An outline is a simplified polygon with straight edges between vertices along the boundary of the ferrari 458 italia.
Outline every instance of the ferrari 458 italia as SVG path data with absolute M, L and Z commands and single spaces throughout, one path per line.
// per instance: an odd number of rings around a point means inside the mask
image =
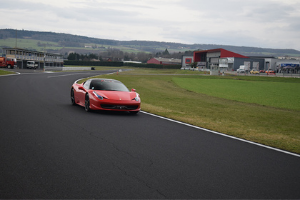
M 140 105 L 141 101 L 138 93 L 135 92 L 135 88 L 130 91 L 128 89 L 124 84 L 117 80 L 111 79 L 106 79 L 96 78 L 94 79 L 90 79 L 80 84 L 76 82 L 72 85 L 71 92 L 71 101 L 73 105 L 77 104 L 84 107 L 87 112 L 91 110 L 99 110 L 122 111 L 128 111 L 134 114 L 138 113 L 140 110 Z

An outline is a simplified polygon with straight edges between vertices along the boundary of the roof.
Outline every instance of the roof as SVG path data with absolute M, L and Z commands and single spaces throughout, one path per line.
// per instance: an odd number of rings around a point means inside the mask
M 57 53 L 50 53 L 33 50 L 20 48 L 10 48 L 6 47 L 1 49 L 6 50 L 11 50 L 22 51 L 31 53 L 35 53 L 44 54 L 52 56 L 62 56 L 61 54 Z
M 164 58 L 158 57 L 160 58 L 153 58 L 155 59 L 162 62 L 168 62 L 181 63 L 181 59 L 168 58 Z
M 249 57 L 236 53 L 220 48 L 218 49 L 212 49 L 208 50 L 196 51 L 195 50 L 194 55 L 196 54 L 207 53 L 219 52 L 221 53 L 221 57 L 220 55 L 221 59 L 223 57 L 236 57 L 243 58 L 247 58 Z

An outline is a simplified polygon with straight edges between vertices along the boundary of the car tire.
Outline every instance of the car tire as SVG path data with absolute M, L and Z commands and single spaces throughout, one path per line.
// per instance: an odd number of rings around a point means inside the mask
M 74 90 L 72 87 L 71 92 L 71 96 L 70 94 L 71 98 L 71 101 L 72 105 L 76 105 L 75 100 L 74 94 Z
M 85 98 L 85 110 L 86 112 L 90 112 L 91 111 L 90 107 L 90 103 L 88 93 Z
M 11 65 L 8 65 L 7 68 L 10 69 L 11 69 Z

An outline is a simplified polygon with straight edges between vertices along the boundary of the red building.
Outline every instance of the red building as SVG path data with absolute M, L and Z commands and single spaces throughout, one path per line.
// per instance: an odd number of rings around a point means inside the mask
M 215 49 L 199 51 L 195 51 L 194 54 L 194 62 L 205 62 L 214 63 L 214 60 L 221 58 L 233 57 L 238 58 L 250 58 L 246 56 L 245 56 L 220 48 L 219 49 Z
M 235 70 L 240 67 L 239 66 L 244 64 L 244 62 L 249 60 L 249 57 L 236 53 L 220 48 L 219 49 L 215 49 L 199 51 L 195 51 L 193 56 L 194 58 L 194 62 L 197 62 L 197 66 L 202 69 L 208 69 L 212 70 L 212 68 L 218 68 L 218 70 L 225 71 L 231 70 Z
M 234 52 L 223 49 L 212 49 L 208 50 L 200 51 L 195 51 L 194 54 L 194 62 L 207 62 L 211 61 L 207 59 L 216 58 L 225 58 L 229 57 L 240 58 L 249 58 L 249 57 L 241 55 L 242 54 L 234 53 Z

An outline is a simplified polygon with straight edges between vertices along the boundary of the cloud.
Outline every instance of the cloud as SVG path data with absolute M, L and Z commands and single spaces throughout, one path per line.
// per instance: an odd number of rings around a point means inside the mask
M 203 0 L 125 0 L 50 0 L 4 0 L 0 9 L 2 16 L 8 16 L 0 24 L 0 28 L 9 28 L 67 33 L 105 39 L 161 41 L 187 43 L 191 44 L 198 43 L 205 43 L 263 47 L 270 48 L 291 48 L 300 49 L 300 41 L 299 37 L 300 25 L 300 2 L 295 0 L 242 0 L 213 0 L 209 1 Z

